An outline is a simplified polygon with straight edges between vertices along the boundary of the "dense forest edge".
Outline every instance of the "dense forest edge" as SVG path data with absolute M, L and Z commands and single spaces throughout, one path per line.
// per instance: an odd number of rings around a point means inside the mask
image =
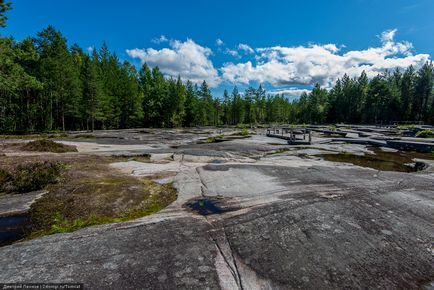
M 369 80 L 365 72 L 355 79 L 345 75 L 329 90 L 316 84 L 310 93 L 303 93 L 299 99 L 290 102 L 283 94 L 268 95 L 261 85 L 257 88 L 249 87 L 242 94 L 235 85 L 231 93 L 225 90 L 223 96 L 213 96 L 205 80 L 200 84 L 165 76 L 157 67 L 151 68 L 144 64 L 139 70 L 127 61 L 122 61 L 104 44 L 100 49 L 84 50 L 76 44 L 69 46 L 65 37 L 51 25 L 34 36 L 18 41 L 10 37 L 0 37 L 0 132 L 38 132 L 60 130 L 118 129 L 144 127 L 214 126 L 247 124 L 251 125 L 277 123 L 308 123 L 312 124 L 341 123 L 387 124 L 398 121 L 434 123 L 434 68 L 432 62 L 426 63 L 418 70 L 411 66 L 404 70 L 385 71 Z M 0 26 L 5 26 L 6 18 L 3 14 L 10 8 L 10 4 L 0 0 Z

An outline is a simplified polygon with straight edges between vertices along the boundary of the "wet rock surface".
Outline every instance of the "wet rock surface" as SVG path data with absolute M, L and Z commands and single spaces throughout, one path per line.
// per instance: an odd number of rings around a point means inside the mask
M 419 289 L 434 282 L 434 177 L 431 160 L 425 155 L 406 156 L 413 162 L 423 161 L 427 168 L 418 172 L 385 171 L 347 163 L 323 160 L 317 154 L 350 152 L 361 155 L 379 153 L 364 144 L 323 143 L 324 139 L 316 138 L 311 146 L 291 146 L 263 135 L 259 130 L 257 135 L 247 138 L 207 144 L 199 144 L 183 133 L 160 136 L 158 140 L 175 140 L 159 145 L 150 141 L 137 151 L 156 154 L 150 163 L 131 161 L 114 163 L 113 168 L 125 170 L 132 174 L 145 175 L 166 171 L 175 172 L 171 180 L 178 191 L 178 200 L 159 213 L 132 221 L 91 227 L 68 234 L 58 234 L 18 243 L 0 248 L 0 282 L 81 282 L 88 289 L 347 289 Z M 151 140 L 152 134 L 128 132 L 127 136 Z M 136 152 L 135 146 L 127 152 Z M 151 143 L 159 148 L 150 148 Z

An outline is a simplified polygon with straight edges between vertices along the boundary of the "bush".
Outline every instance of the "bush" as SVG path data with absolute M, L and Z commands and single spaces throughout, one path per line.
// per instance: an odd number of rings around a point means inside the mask
M 55 142 L 51 140 L 45 139 L 39 139 L 41 140 L 37 140 L 29 142 L 22 146 L 21 149 L 25 151 L 49 152 L 59 153 L 72 152 L 77 152 L 77 148 L 75 146 L 67 145 L 60 143 Z
M 0 169 L 0 193 L 8 191 L 7 190 L 8 184 L 9 184 L 12 178 L 12 177 L 10 174 L 10 173 L 3 169 Z
M 0 192 L 5 193 L 24 193 L 42 189 L 49 184 L 57 183 L 64 165 L 58 162 L 57 162 L 37 162 L 23 165 L 19 165 L 16 169 L 10 172 L 0 168 Z
M 247 128 L 243 128 L 239 133 L 239 135 L 244 136 L 248 136 L 249 134 L 249 132 Z
M 14 190 L 19 193 L 28 192 L 41 189 L 47 185 L 57 183 L 59 177 L 63 166 L 60 162 L 51 162 L 45 161 L 47 162 L 36 162 L 31 164 L 21 165 L 17 167 L 12 183 Z
M 434 138 L 434 131 L 432 130 L 430 130 L 426 129 L 428 130 L 423 130 L 416 133 L 416 137 L 421 138 Z

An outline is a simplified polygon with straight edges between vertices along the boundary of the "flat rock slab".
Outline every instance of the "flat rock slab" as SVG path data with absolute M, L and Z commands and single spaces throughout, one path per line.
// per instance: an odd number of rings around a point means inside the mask
M 79 281 L 85 285 L 85 289 L 215 289 L 219 285 L 217 273 L 215 267 L 216 247 L 209 235 L 210 225 L 195 218 L 181 218 L 174 221 L 162 221 L 150 224 L 136 224 L 129 226 L 121 225 L 113 227 L 109 230 L 102 228 L 93 228 L 69 234 L 51 236 L 29 242 L 20 243 L 2 248 L 1 253 L 0 278 L 2 282 L 17 282 L 30 281 L 61 283 Z M 28 269 L 31 265 L 32 270 Z
M 109 165 L 120 170 L 126 173 L 131 174 L 137 176 L 145 176 L 154 174 L 160 172 L 175 172 L 179 171 L 181 165 L 177 162 L 159 163 L 150 163 L 134 161 L 128 161 L 124 162 L 116 162 Z
M 129 222 L 91 227 L 67 234 L 58 234 L 18 243 L 0 248 L 0 282 L 82 282 L 86 289 L 357 289 L 419 289 L 434 282 L 434 175 L 428 171 L 416 173 L 386 172 L 345 164 L 341 164 L 298 156 L 268 155 L 277 149 L 266 136 L 254 136 L 247 139 L 208 144 L 192 144 L 158 153 L 174 153 L 173 160 L 163 164 L 136 162 L 121 162 L 113 166 L 132 174 L 144 175 L 167 171 L 177 172 L 173 182 L 178 191 L 178 200 L 159 213 Z M 203 216 L 188 209 L 187 203 L 198 198 L 219 200 L 233 210 Z M 367 152 L 367 148 L 361 144 L 315 144 L 316 149 L 336 151 L 352 149 L 346 152 Z M 158 140 L 176 138 L 176 131 L 167 131 L 165 136 L 160 136 Z M 210 162 L 217 159 L 223 163 Z M 144 134 L 151 138 L 153 134 Z
M 8 194 L 0 197 L 0 217 L 4 216 L 19 215 L 27 213 L 31 205 L 38 199 L 48 192 L 44 190 L 41 190 L 32 192 L 20 194 Z
M 320 166 L 300 167 L 259 164 L 235 164 L 207 165 L 196 170 L 189 168 L 190 175 L 184 175 L 184 183 L 202 187 L 204 195 L 216 195 L 236 203 L 239 209 L 218 215 L 203 216 L 189 212 L 181 204 L 172 206 L 156 215 L 125 223 L 92 227 L 69 234 L 59 234 L 0 248 L 0 282 L 80 282 L 90 289 L 288 289 L 387 288 L 417 289 L 434 280 L 434 226 L 432 218 L 434 211 L 433 176 L 426 174 L 409 174 L 393 172 L 383 172 L 351 166 L 345 168 Z M 180 188 L 180 195 L 188 194 L 189 190 L 200 196 L 200 188 Z M 249 184 L 249 174 L 256 183 Z M 237 185 L 236 178 L 242 181 Z

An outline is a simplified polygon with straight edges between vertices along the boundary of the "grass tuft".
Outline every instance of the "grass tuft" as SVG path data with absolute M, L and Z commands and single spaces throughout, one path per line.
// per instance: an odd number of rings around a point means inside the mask
M 416 137 L 421 138 L 434 138 L 434 131 L 432 130 L 426 129 L 428 130 L 423 130 L 416 133 Z

